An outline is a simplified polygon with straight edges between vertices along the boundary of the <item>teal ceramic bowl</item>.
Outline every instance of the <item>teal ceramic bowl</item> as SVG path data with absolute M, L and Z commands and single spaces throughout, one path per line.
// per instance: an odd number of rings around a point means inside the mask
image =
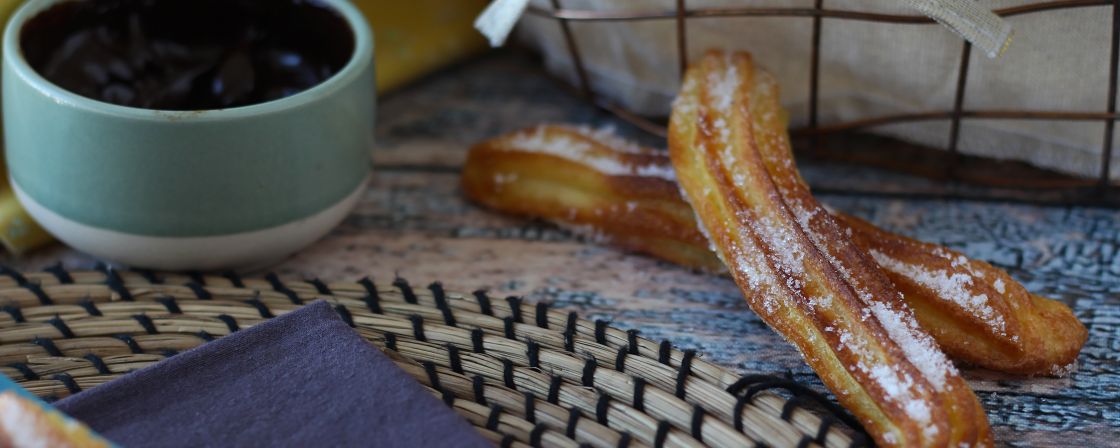
M 107 260 L 131 266 L 172 270 L 242 268 L 273 262 L 319 239 L 345 217 L 361 195 L 369 176 L 375 112 L 375 93 L 372 34 L 360 11 L 345 0 L 318 0 L 339 12 L 353 30 L 355 53 L 340 72 L 313 88 L 282 99 L 238 108 L 195 111 L 165 111 L 125 107 L 87 98 L 62 89 L 40 76 L 23 58 L 18 39 L 25 21 L 62 0 L 31 0 L 13 15 L 3 37 L 3 112 L 7 163 L 13 189 L 28 212 L 54 236 L 77 249 Z

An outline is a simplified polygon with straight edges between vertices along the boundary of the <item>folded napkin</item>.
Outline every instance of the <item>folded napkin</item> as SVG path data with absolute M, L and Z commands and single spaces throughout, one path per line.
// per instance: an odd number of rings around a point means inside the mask
M 55 406 L 122 446 L 365 446 L 482 447 L 491 445 L 467 423 L 345 324 L 326 302 L 318 302 L 176 356 L 60 401 Z

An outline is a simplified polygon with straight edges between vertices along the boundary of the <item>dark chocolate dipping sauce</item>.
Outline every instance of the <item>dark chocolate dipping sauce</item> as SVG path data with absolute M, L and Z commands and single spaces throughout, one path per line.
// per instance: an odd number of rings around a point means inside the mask
M 245 106 L 286 97 L 315 86 L 341 70 L 351 58 L 355 43 L 350 27 L 337 12 L 313 0 L 88 0 L 60 3 L 35 16 L 25 24 L 20 37 L 23 56 L 37 72 L 55 84 L 83 96 L 125 106 L 166 110 L 204 110 Z

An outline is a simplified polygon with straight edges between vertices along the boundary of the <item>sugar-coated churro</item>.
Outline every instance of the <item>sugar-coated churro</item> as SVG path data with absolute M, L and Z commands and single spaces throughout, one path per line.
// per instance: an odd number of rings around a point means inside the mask
M 929 335 L 921 329 L 896 288 L 865 251 L 856 246 L 828 212 L 813 197 L 794 166 L 775 81 L 764 71 L 756 70 L 748 53 L 709 52 L 688 70 L 670 119 L 669 153 L 678 181 L 708 238 L 744 294 L 751 308 L 768 324 L 799 348 L 807 362 L 880 445 L 892 446 L 964 446 L 991 445 L 991 437 L 986 416 L 975 395 Z
M 616 137 L 611 131 L 568 126 L 548 125 L 514 132 L 472 146 L 463 171 L 463 187 L 470 199 L 500 211 L 542 218 L 602 240 L 689 267 L 712 272 L 726 271 L 696 226 L 692 210 L 679 193 L 667 154 L 661 150 L 640 147 Z M 921 325 L 954 361 L 1007 373 L 1033 375 L 1059 375 L 1068 373 L 1087 337 L 1087 331 L 1064 303 L 1031 294 L 1002 270 L 949 249 L 882 230 L 862 220 L 843 213 L 833 212 L 834 217 L 856 244 L 872 255 L 899 289 Z

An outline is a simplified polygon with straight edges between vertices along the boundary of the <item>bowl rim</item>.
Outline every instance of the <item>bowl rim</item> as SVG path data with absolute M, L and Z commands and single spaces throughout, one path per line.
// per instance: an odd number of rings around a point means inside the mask
M 322 82 L 308 89 L 284 98 L 243 106 L 220 109 L 182 110 L 148 109 L 114 104 L 83 96 L 68 90 L 48 80 L 39 73 L 26 61 L 19 43 L 24 24 L 31 18 L 50 7 L 61 3 L 81 0 L 29 0 L 16 10 L 9 20 L 3 34 L 2 50 L 4 68 L 36 91 L 57 103 L 95 113 L 133 119 L 166 122 L 200 122 L 248 118 L 292 110 L 331 95 L 361 78 L 362 72 L 373 63 L 374 40 L 372 31 L 363 14 L 349 0 L 315 0 L 340 14 L 354 35 L 354 49 L 350 58 L 340 71 Z M 3 82 L 19 82 L 14 79 Z

